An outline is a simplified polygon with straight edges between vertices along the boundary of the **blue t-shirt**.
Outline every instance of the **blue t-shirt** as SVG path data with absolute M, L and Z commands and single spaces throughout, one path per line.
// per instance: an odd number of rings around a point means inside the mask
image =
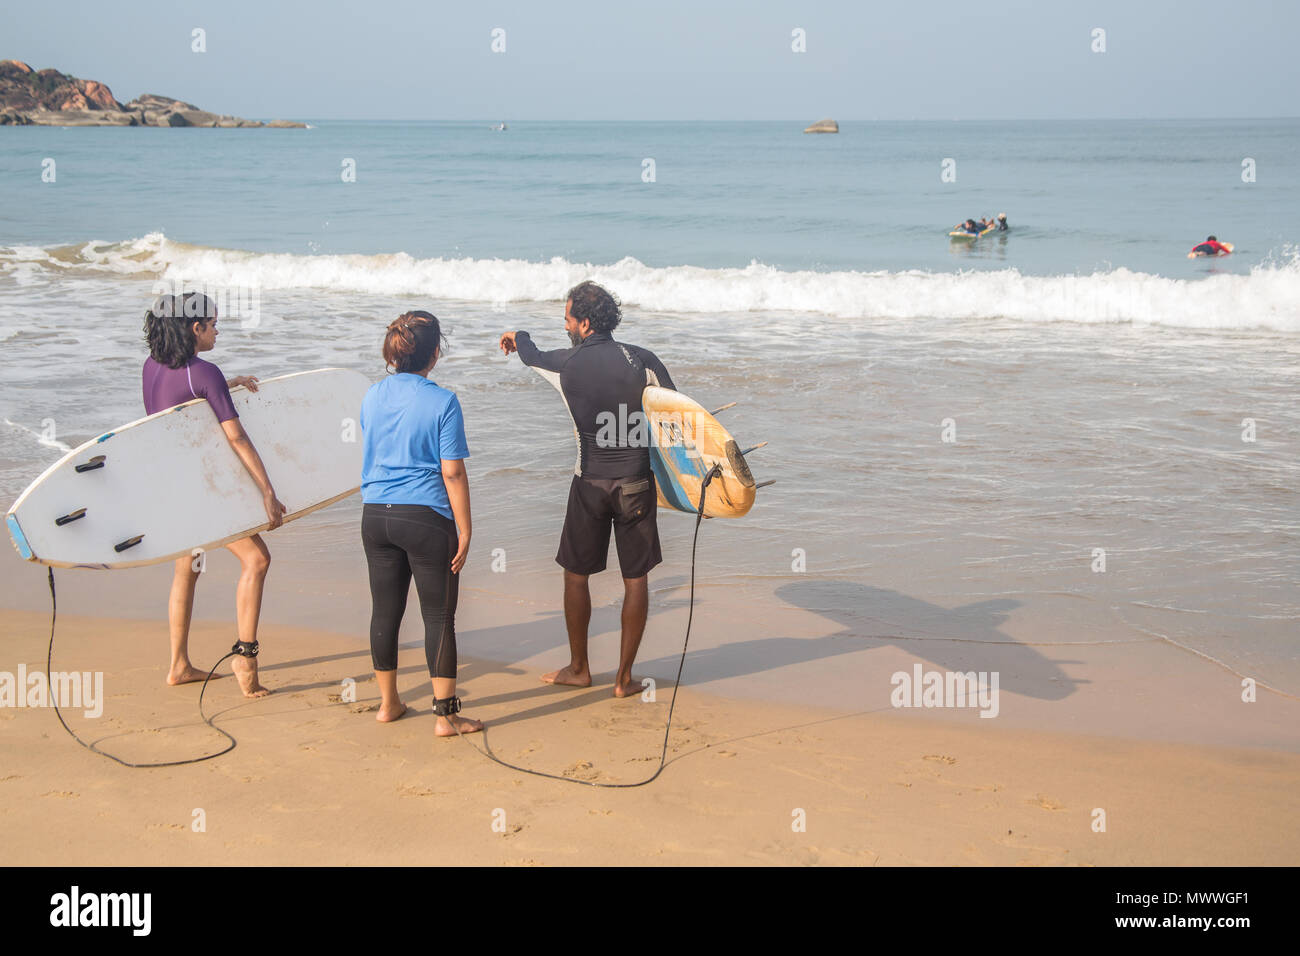
M 364 503 L 422 504 L 454 520 L 441 471 L 441 459 L 457 460 L 469 457 L 461 407 L 455 394 L 418 374 L 398 372 L 371 386 L 363 399 L 360 418 L 363 435 L 362 499 Z

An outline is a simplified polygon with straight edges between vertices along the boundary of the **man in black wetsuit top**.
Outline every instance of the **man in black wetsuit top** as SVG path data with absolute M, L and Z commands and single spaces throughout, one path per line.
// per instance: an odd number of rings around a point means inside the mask
M 505 332 L 498 343 L 505 354 L 517 352 L 524 364 L 540 370 L 560 387 L 578 435 L 578 459 L 569 493 L 566 516 L 556 560 L 564 570 L 564 609 L 571 655 L 571 664 L 541 678 L 549 683 L 586 687 L 592 684 L 587 651 L 591 604 L 588 577 L 606 568 L 612 526 L 625 589 L 619 662 L 614 689 L 615 697 L 637 696 L 643 690 L 631 673 L 648 616 L 648 572 L 662 561 L 657 525 L 657 493 L 649 455 L 648 427 L 644 422 L 642 391 L 649 384 L 675 388 L 666 368 L 650 350 L 614 340 L 611 334 L 622 318 L 617 300 L 602 287 L 588 280 L 568 291 L 564 326 L 574 347 L 542 352 L 533 343 L 527 331 Z

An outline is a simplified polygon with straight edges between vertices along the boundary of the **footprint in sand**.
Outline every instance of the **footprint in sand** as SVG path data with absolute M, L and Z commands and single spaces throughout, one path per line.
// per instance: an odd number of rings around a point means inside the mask
M 171 824 L 154 823 L 147 825 L 147 829 L 162 829 L 178 831 L 182 831 L 186 829 L 186 827 L 180 824 L 170 823 Z
M 939 762 L 949 765 L 953 765 L 957 762 L 956 758 L 947 755 L 927 754 L 921 759 Z
M 579 761 L 567 768 L 562 772 L 564 776 L 584 780 L 591 780 L 599 776 L 599 771 L 595 770 L 593 764 L 589 761 Z
M 365 704 L 363 703 L 357 703 L 352 705 L 349 709 L 352 713 L 356 713 L 358 714 L 376 711 L 380 708 L 378 703 Z
M 427 787 L 411 786 L 402 786 L 398 788 L 399 795 L 408 796 L 423 797 L 436 795 L 437 792 L 432 789 Z
M 79 798 L 79 793 L 68 791 L 50 791 L 41 795 L 44 797 L 72 798 Z
M 1065 809 L 1065 805 L 1055 800 L 1040 794 L 1036 794 L 1034 799 L 1026 801 L 1032 805 L 1035 805 L 1047 810 L 1061 810 Z

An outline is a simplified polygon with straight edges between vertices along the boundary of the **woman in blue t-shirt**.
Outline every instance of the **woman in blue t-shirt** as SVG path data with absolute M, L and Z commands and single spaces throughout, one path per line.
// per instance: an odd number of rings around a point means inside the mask
M 443 338 L 437 318 L 426 311 L 406 312 L 388 326 L 382 352 L 391 375 L 372 386 L 363 400 L 360 419 L 363 432 L 362 539 L 368 564 L 372 601 L 370 636 L 373 664 L 382 699 L 377 718 L 382 723 L 399 719 L 406 711 L 396 688 L 398 633 L 412 577 L 415 581 L 425 628 L 426 661 L 432 681 L 437 736 L 450 736 L 482 730 L 482 722 L 456 716 L 461 702 L 455 695 L 457 658 L 454 625 L 460 572 L 465 562 L 471 538 L 469 486 L 463 460 L 469 456 L 460 405 L 455 395 L 426 378 L 438 359 Z

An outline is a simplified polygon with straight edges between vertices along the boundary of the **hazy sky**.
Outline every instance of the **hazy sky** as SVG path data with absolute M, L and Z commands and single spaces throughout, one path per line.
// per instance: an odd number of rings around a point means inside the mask
M 213 111 L 257 118 L 326 119 L 772 119 L 793 120 L 1171 117 L 1296 117 L 1300 1 L 1282 0 L 1129 0 L 1122 2 L 1039 0 L 772 2 L 767 0 L 606 2 L 417 2 L 406 0 L 339 2 L 128 0 L 39 4 L 0 0 L 0 55 L 107 83 L 122 102 L 145 92 L 168 95 Z M 191 52 L 191 30 L 205 29 L 207 52 Z M 806 31 L 806 53 L 791 52 L 794 28 Z M 491 52 L 493 28 L 505 30 L 505 53 Z M 1105 29 L 1105 53 L 1092 52 L 1094 28 Z

